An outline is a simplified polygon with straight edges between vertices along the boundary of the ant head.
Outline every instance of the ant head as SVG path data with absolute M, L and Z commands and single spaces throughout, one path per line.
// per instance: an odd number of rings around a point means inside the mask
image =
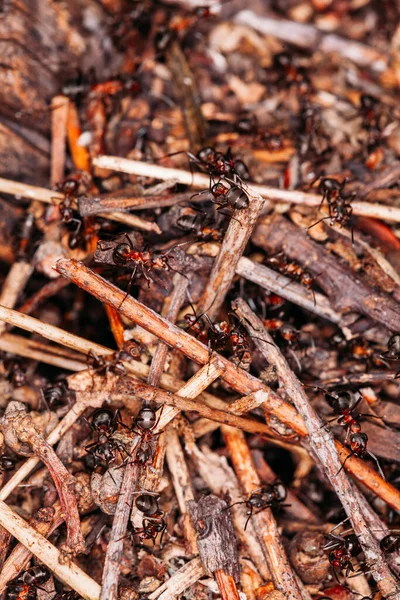
M 360 98 L 360 105 L 362 109 L 367 111 L 372 109 L 378 104 L 378 100 L 372 96 L 367 94 L 362 94 Z
M 336 408 L 340 411 L 347 410 L 351 410 L 354 406 L 357 401 L 356 394 L 348 390 L 344 390 L 332 395 L 335 399 Z
M 389 339 L 388 344 L 388 348 L 391 353 L 400 353 L 400 333 L 394 333 Z
M 91 418 L 91 422 L 94 427 L 100 429 L 109 429 L 114 419 L 114 415 L 112 411 L 108 409 L 98 409 L 92 413 Z
M 137 416 L 136 421 L 136 425 L 141 429 L 147 430 L 151 430 L 154 426 L 156 422 L 156 413 L 154 409 L 149 406 L 143 406 L 140 410 Z
M 274 500 L 277 502 L 282 502 L 286 499 L 287 495 L 287 490 L 285 486 L 282 482 L 278 481 L 273 484 L 272 487 Z
M 400 547 L 400 536 L 397 534 L 392 534 L 394 533 L 390 534 L 389 534 L 380 540 L 380 547 L 383 553 L 392 553 L 397 551 Z
M 13 469 L 15 465 L 15 460 L 10 457 L 6 456 L 2 456 L 0 459 L 0 470 L 9 471 Z

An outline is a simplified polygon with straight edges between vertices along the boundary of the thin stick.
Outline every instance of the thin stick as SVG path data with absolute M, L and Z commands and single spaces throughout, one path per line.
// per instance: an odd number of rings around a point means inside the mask
M 105 385 L 101 391 L 96 391 L 92 393 L 85 393 L 77 392 L 77 401 L 49 435 L 46 441 L 50 446 L 56 444 L 64 434 L 76 421 L 88 407 L 96 408 L 101 407 L 104 401 L 110 392 L 110 388 L 112 384 Z M 5 500 L 12 492 L 29 474 L 40 462 L 39 458 L 33 457 L 25 462 L 0 490 L 0 500 Z
M 187 563 L 177 571 L 163 584 L 148 596 L 149 600 L 174 600 L 182 594 L 186 590 L 198 581 L 202 577 L 204 577 L 205 573 L 201 560 L 197 557 Z
M 203 447 L 201 452 L 196 444 L 190 444 L 187 448 L 187 452 L 195 462 L 197 470 L 204 481 L 213 494 L 220 496 L 228 494 L 231 499 L 239 497 L 241 492 L 237 478 L 232 468 L 228 465 L 226 457 L 221 456 L 205 447 Z M 244 529 L 247 519 L 246 508 L 241 504 L 232 507 L 231 512 L 236 531 L 236 535 L 244 549 L 246 556 L 249 556 L 256 566 L 263 579 L 267 580 L 271 580 L 271 572 L 266 561 L 266 557 L 259 541 L 252 523 L 250 521 L 246 530 Z
M 387 68 L 388 60 L 387 55 L 370 46 L 330 33 L 326 33 L 311 25 L 288 20 L 262 16 L 250 10 L 243 10 L 235 16 L 235 22 L 252 27 L 257 31 L 265 35 L 271 35 L 281 40 L 307 49 L 329 54 L 334 52 L 360 66 L 382 72 Z
M 239 593 L 237 589 L 236 584 L 232 576 L 228 574 L 222 569 L 219 569 L 213 573 L 216 580 L 222 600 L 240 600 Z
M 211 420 L 215 420 L 219 423 L 229 425 L 250 433 L 257 434 L 262 434 L 268 436 L 275 436 L 273 430 L 265 424 L 254 420 L 241 417 L 213 408 L 207 406 L 197 401 L 182 397 L 182 391 L 180 390 L 178 395 L 173 394 L 137 381 L 131 379 L 121 384 L 125 389 L 128 395 L 134 394 L 139 396 L 148 402 L 152 402 L 164 404 L 175 407 L 178 411 L 193 411 Z M 121 388 L 118 384 L 117 388 L 121 393 Z M 129 400 L 124 404 L 129 405 Z
M 10 308 L 14 308 L 20 294 L 24 288 L 29 278 L 33 271 L 33 266 L 29 263 L 25 261 L 18 261 L 11 266 L 3 285 L 0 296 L 0 305 L 2 305 Z M 6 323 L 0 323 L 0 336 L 3 334 L 6 328 Z
M 69 100 L 66 96 L 58 95 L 53 98 L 51 105 L 52 142 L 51 153 L 51 163 L 50 184 L 53 187 L 64 178 L 64 174 L 66 154 L 66 144 L 67 124 Z
M 112 170 L 163 180 L 176 179 L 181 183 L 199 189 L 209 189 L 209 177 L 200 173 L 193 173 L 177 169 L 168 168 L 157 165 L 111 156 L 99 156 L 92 161 L 94 165 Z M 314 207 L 318 207 L 321 202 L 321 196 L 316 194 L 273 188 L 268 186 L 249 183 L 248 187 L 252 195 L 260 195 L 268 201 L 275 201 L 286 202 Z M 352 202 L 353 214 L 396 222 L 400 222 L 400 209 L 392 206 L 358 201 Z M 0 178 L 0 191 L 2 191 L 2 181 Z
M 267 290 L 275 293 L 295 304 L 313 313 L 334 323 L 340 323 L 341 315 L 332 308 L 327 297 L 317 291 L 313 294 L 300 284 L 276 272 L 245 257 L 241 257 L 236 268 L 236 274 L 241 276 Z
M 121 563 L 120 562 L 123 546 L 123 538 L 126 533 L 131 508 L 134 496 L 135 485 L 138 474 L 138 465 L 135 461 L 135 453 L 138 447 L 139 436 L 136 436 L 130 452 L 131 457 L 125 468 L 124 476 L 118 501 L 111 531 L 105 559 L 100 597 L 100 600 L 117 600 L 118 596 L 118 581 Z
M 345 472 L 341 467 L 332 434 L 322 426 L 321 421 L 311 406 L 303 387 L 291 369 L 280 350 L 262 341 L 256 340 L 255 343 L 260 346 L 263 353 L 275 367 L 285 386 L 286 391 L 304 419 L 308 432 L 308 441 L 320 463 L 321 467 L 331 483 L 346 513 L 351 520 L 354 531 L 358 536 L 366 557 L 368 565 L 381 593 L 385 596 L 400 598 L 396 582 L 375 539 L 366 525 L 360 506 Z M 271 342 L 272 338 L 267 333 L 260 320 L 242 299 L 238 299 L 235 303 L 239 316 L 244 319 L 245 326 L 249 328 L 250 332 Z
M 33 528 L 2 501 L 0 501 L 0 524 L 31 551 L 34 555 L 50 569 L 58 579 L 73 589 L 80 595 L 87 600 L 98 600 L 100 593 L 100 586 L 75 564 L 71 561 L 65 563 L 59 550 Z
M 28 198 L 49 204 L 54 204 L 54 200 L 59 200 L 60 202 L 64 199 L 64 195 L 58 192 L 36 186 L 25 184 L 11 180 L 0 178 L 0 192 Z M 97 216 L 114 221 L 122 223 L 128 226 L 138 228 L 147 231 L 151 231 L 157 233 L 161 233 L 159 226 L 155 223 L 146 221 L 134 215 L 116 212 L 102 213 Z
M 284 593 L 286 598 L 290 600 L 303 600 L 295 575 L 289 562 L 281 542 L 278 527 L 270 509 L 267 509 L 252 516 L 256 532 L 263 547 L 275 585 Z M 222 431 L 234 469 L 245 493 L 249 495 L 256 489 L 262 487 L 256 471 L 244 435 L 239 431 L 223 426 Z
M 244 251 L 254 227 L 263 207 L 264 202 L 259 194 L 255 194 L 245 186 L 243 186 L 250 199 L 249 208 L 242 210 L 235 210 L 232 219 L 231 219 L 218 256 L 214 263 L 210 276 L 200 300 L 198 310 L 200 314 L 206 312 L 212 321 L 218 315 L 233 280 L 238 262 Z
M 55 269 L 65 277 L 103 301 L 109 303 L 120 310 L 127 317 L 170 345 L 177 348 L 192 360 L 201 364 L 206 364 L 209 360 L 209 352 L 206 346 L 182 330 L 161 318 L 158 314 L 131 297 L 126 298 L 124 292 L 114 286 L 75 260 L 59 259 Z M 255 391 L 261 390 L 265 395 L 265 410 L 273 414 L 281 421 L 286 424 L 304 438 L 308 433 L 304 421 L 293 406 L 283 401 L 280 396 L 264 385 L 258 380 L 223 357 L 218 357 L 225 367 L 225 371 L 221 376 L 224 380 L 242 395 L 247 395 Z M 400 511 L 400 492 L 382 478 L 359 459 L 353 456 L 345 463 L 345 468 L 394 508 Z

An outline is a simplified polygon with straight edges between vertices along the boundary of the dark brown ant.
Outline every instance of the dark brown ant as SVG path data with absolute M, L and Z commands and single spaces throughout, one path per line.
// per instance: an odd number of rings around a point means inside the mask
M 278 74 L 277 82 L 278 86 L 284 85 L 285 89 L 292 87 L 296 87 L 300 94 L 304 95 L 310 92 L 310 82 L 306 70 L 302 67 L 296 65 L 293 55 L 284 51 L 275 55 L 273 61 L 273 65 L 274 73 Z
M 192 212 L 185 212 L 178 217 L 176 223 L 179 228 L 185 231 L 195 234 L 198 241 L 206 242 L 210 241 L 221 242 L 223 238 L 223 233 L 218 229 L 207 224 L 209 218 L 207 214 L 200 211 L 194 211 Z M 206 215 L 202 218 L 198 218 L 200 214 Z
M 34 566 L 25 571 L 10 582 L 7 587 L 6 596 L 6 600 L 36 600 L 37 596 L 37 589 L 43 589 L 39 586 L 48 581 L 51 575 L 49 570 L 43 566 Z
M 213 147 L 204 147 L 195 154 L 188 152 L 178 152 L 167 156 L 171 156 L 183 153 L 187 155 L 191 162 L 201 170 L 209 175 L 211 182 L 215 176 L 220 180 L 223 179 L 232 179 L 234 184 L 242 180 L 248 180 L 250 177 L 248 168 L 242 160 L 236 159 L 232 153 L 230 148 L 224 153 L 216 151 Z
M 5 455 L 1 455 L 3 456 L 0 456 L 0 474 L 6 471 L 10 471 L 14 469 L 16 462 L 14 459 Z
M 134 461 L 140 465 L 144 465 L 150 462 L 154 453 L 156 438 L 159 438 L 160 432 L 155 435 L 154 430 L 157 426 L 161 415 L 161 410 L 157 418 L 156 410 L 146 403 L 140 410 L 134 422 L 134 425 L 132 431 L 140 436 L 139 446 L 136 451 Z
M 342 228 L 350 219 L 353 211 L 352 209 L 351 202 L 355 197 L 355 193 L 345 194 L 343 192 L 346 181 L 345 179 L 341 184 L 332 178 L 322 178 L 319 189 L 323 194 L 320 208 L 326 199 L 328 203 L 329 216 L 320 219 L 307 228 L 307 230 L 326 220 L 330 220 L 330 224 L 332 225 L 336 223 Z M 353 234 L 353 228 L 352 231 L 352 243 L 354 243 Z
M 159 534 L 160 536 L 160 546 L 162 549 L 162 541 L 164 533 L 166 529 L 165 514 L 159 507 L 159 496 L 148 493 L 141 493 L 137 497 L 135 502 L 137 509 L 141 511 L 144 515 L 141 529 L 134 528 L 133 535 L 139 535 L 139 537 L 142 544 L 144 540 L 152 540 L 154 545 Z
M 400 360 L 400 333 L 398 332 L 392 334 L 388 341 L 388 346 L 387 344 L 388 350 L 380 355 L 381 357 L 387 360 L 391 360 L 395 361 Z M 396 372 L 394 377 L 396 380 L 400 375 L 400 370 Z
M 384 537 L 380 540 L 380 549 L 386 554 L 390 554 L 396 552 L 400 550 L 400 534 L 392 532 Z
M 7 380 L 11 382 L 14 387 L 21 387 L 27 384 L 27 375 L 26 371 L 17 360 L 12 359 L 10 360 L 5 360 L 4 365 L 7 372 Z
M 82 221 L 74 216 L 75 212 L 73 206 L 76 204 L 83 175 L 77 173 L 77 175 L 69 177 L 57 184 L 56 188 L 60 193 L 64 194 L 64 199 L 58 205 L 62 222 L 66 224 L 75 223 L 75 229 L 69 238 L 68 246 L 72 249 L 77 247 L 79 239 L 79 235 L 82 225 Z
M 116 451 L 126 452 L 125 447 L 112 437 L 117 430 L 119 424 L 123 425 L 120 419 L 119 411 L 114 412 L 108 409 L 97 409 L 92 414 L 89 420 L 85 418 L 86 422 L 96 435 L 97 439 L 93 442 L 85 447 L 85 451 L 92 455 L 96 466 L 108 465 L 116 459 Z
M 268 508 L 272 508 L 278 506 L 287 506 L 289 505 L 282 504 L 287 496 L 287 490 L 283 483 L 279 481 L 274 482 L 274 483 L 266 485 L 251 493 L 247 500 L 239 501 L 232 504 L 227 508 L 229 509 L 233 506 L 240 504 L 245 504 L 247 508 L 247 513 L 248 517 L 245 524 L 244 530 L 246 530 L 249 521 L 253 514 L 257 514 L 262 511 Z
M 49 409 L 53 409 L 57 406 L 65 402 L 69 404 L 72 402 L 75 397 L 75 392 L 69 389 L 64 381 L 58 381 L 53 385 L 49 385 L 43 389 L 42 387 L 42 392 L 45 403 Z
M 88 354 L 87 360 L 88 364 L 93 370 L 99 374 L 107 376 L 110 372 L 121 376 L 127 373 L 126 369 L 122 362 L 124 360 L 129 360 L 130 357 L 128 353 L 124 351 L 119 351 L 115 352 L 111 355 L 101 355 L 99 356 L 91 349 Z

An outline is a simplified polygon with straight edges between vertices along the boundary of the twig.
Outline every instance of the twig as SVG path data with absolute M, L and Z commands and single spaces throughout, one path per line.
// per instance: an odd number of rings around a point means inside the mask
M 274 215 L 270 217 L 264 217 L 258 224 L 252 237 L 253 242 L 267 251 L 277 252 L 281 250 L 290 258 L 304 264 L 315 278 L 318 285 L 326 292 L 334 309 L 345 312 L 355 312 L 360 313 L 384 325 L 392 331 L 397 331 L 400 317 L 400 304 L 391 297 L 361 281 L 359 276 L 351 272 L 340 263 L 322 246 L 307 237 L 306 233 L 281 216 Z
M 33 266 L 29 263 L 25 261 L 19 261 L 14 263 L 11 267 L 3 284 L 0 296 L 0 305 L 2 305 L 10 308 L 14 308 L 20 294 L 23 290 L 27 282 L 33 271 Z M 6 323 L 0 323 L 0 337 L 6 329 Z
M 249 208 L 242 210 L 235 210 L 231 219 L 218 256 L 214 263 L 212 270 L 204 291 L 200 300 L 198 310 L 200 315 L 206 311 L 211 321 L 218 315 L 233 280 L 238 262 L 244 251 L 254 227 L 263 207 L 264 202 L 260 195 L 254 193 L 243 185 L 244 190 L 248 193 L 250 199 Z
M 58 424 L 49 435 L 46 441 L 49 445 L 53 445 L 57 443 L 68 429 L 72 426 L 88 407 L 100 407 L 103 403 L 105 399 L 110 392 L 109 386 L 104 386 L 103 380 L 103 390 L 100 392 L 97 390 L 92 393 L 86 394 L 77 391 L 77 401 L 65 416 Z M 12 492 L 29 474 L 40 462 L 39 458 L 33 457 L 27 460 L 0 490 L 0 500 L 5 500 Z
M 229 425 L 250 433 L 257 434 L 261 434 L 274 437 L 274 433 L 272 429 L 265 424 L 251 419 L 248 419 L 210 407 L 201 403 L 196 400 L 191 400 L 181 396 L 181 391 L 176 395 L 131 379 L 118 384 L 117 389 L 120 393 L 124 390 L 128 395 L 135 394 L 149 402 L 165 404 L 174 407 L 180 411 L 193 411 L 211 420 L 215 420 L 219 423 Z M 124 404 L 128 405 L 129 400 Z
M 177 571 L 163 584 L 148 596 L 149 600 L 174 600 L 202 577 L 204 577 L 205 573 L 201 560 L 197 557 L 187 563 Z
M 62 259 L 57 262 L 56 268 L 62 275 L 103 301 L 119 308 L 120 312 L 173 347 L 177 348 L 192 360 L 201 364 L 206 364 L 209 360 L 209 352 L 206 346 L 182 330 L 163 319 L 156 313 L 131 297 L 126 297 L 123 292 L 91 271 L 77 261 Z M 244 395 L 260 390 L 265 396 L 264 410 L 274 414 L 277 418 L 303 437 L 307 436 L 307 429 L 303 420 L 294 407 L 282 400 L 279 396 L 258 380 L 223 357 L 218 358 L 226 368 L 221 377 L 238 392 Z M 345 468 L 394 508 L 400 511 L 400 492 L 382 478 L 359 459 L 352 456 L 346 461 Z M 345 456 L 347 450 L 337 442 L 340 446 Z
M 130 454 L 131 457 L 125 468 L 124 476 L 113 522 L 106 554 L 103 572 L 100 600 L 117 600 L 118 596 L 118 581 L 120 569 L 120 562 L 123 546 L 123 539 L 126 533 L 129 517 L 134 495 L 135 484 L 138 474 L 138 465 L 135 461 L 135 453 L 138 447 L 139 439 L 137 435 L 131 447 Z
M 0 192 L 28 198 L 49 204 L 53 204 L 56 199 L 61 202 L 64 198 L 63 194 L 48 189 L 30 185 L 2 178 L 0 178 Z M 157 233 L 161 233 L 160 229 L 156 223 L 148 222 L 134 215 L 116 212 L 112 212 L 104 214 L 102 213 L 97 216 L 106 218 L 110 220 L 122 223 L 129 226 L 147 231 L 151 231 Z
M 51 158 L 51 165 L 50 184 L 53 187 L 64 178 L 65 161 L 66 155 L 66 139 L 67 127 L 68 109 L 69 101 L 67 97 L 60 95 L 53 97 L 51 109 L 52 135 Z
M 162 167 L 156 164 L 152 164 L 111 156 L 99 156 L 92 161 L 94 165 L 117 171 L 161 180 L 176 179 L 182 184 L 199 189 L 209 189 L 209 177 L 200 173 L 193 173 L 177 169 Z M 249 183 L 248 187 L 251 194 L 260 195 L 268 201 L 278 201 L 304 205 L 318 208 L 321 202 L 321 195 L 313 194 L 297 191 L 293 191 L 274 188 L 268 186 Z M 352 202 L 353 215 L 367 216 L 389 221 L 400 222 L 400 209 L 392 206 L 365 202 L 356 201 Z M 0 180 L 0 191 L 2 191 L 2 182 L 8 180 Z
M 210 490 L 215 494 L 219 496 L 228 493 L 231 499 L 240 496 L 240 490 L 238 482 L 234 472 L 227 462 L 226 458 L 215 453 L 204 446 L 200 452 L 196 444 L 190 444 L 186 449 L 188 453 L 194 461 L 200 475 Z M 232 517 L 240 543 L 244 546 L 245 552 L 253 561 L 263 579 L 266 580 L 271 580 L 271 573 L 266 561 L 266 558 L 262 547 L 257 537 L 252 523 L 250 522 L 245 532 L 244 528 L 247 520 L 246 509 L 241 505 L 236 505 L 231 508 Z
M 86 548 L 81 529 L 80 521 L 75 493 L 75 479 L 68 471 L 50 446 L 35 427 L 31 418 L 26 409 L 25 405 L 21 402 L 11 401 L 8 405 L 1 423 L 6 443 L 18 454 L 27 455 L 26 446 L 46 465 L 52 478 L 65 513 L 65 517 L 67 528 L 67 541 L 63 548 L 64 552 L 71 555 L 82 553 Z
M 255 528 L 268 560 L 274 583 L 285 595 L 289 600 L 303 600 L 294 573 L 281 543 L 277 525 L 270 508 L 252 516 Z M 251 458 L 250 452 L 243 434 L 239 431 L 223 426 L 222 431 L 236 474 L 246 495 L 250 495 L 255 489 L 260 488 L 261 484 Z
M 12 534 L 17 539 L 23 544 L 42 562 L 53 572 L 58 579 L 70 587 L 87 600 L 99 600 L 100 586 L 75 564 L 71 561 L 63 564 L 61 552 L 45 538 L 29 525 L 6 504 L 0 500 L 0 524 Z
M 236 585 L 240 575 L 240 569 L 238 552 L 232 519 L 227 509 L 227 503 L 217 496 L 212 494 L 201 497 L 198 502 L 192 500 L 188 502 L 187 508 L 198 534 L 197 541 L 199 553 L 207 574 L 216 578 L 220 593 L 223 600 L 240 600 Z
M 236 274 L 241 276 L 264 288 L 277 294 L 295 304 L 313 313 L 334 323 L 340 323 L 341 315 L 332 308 L 327 297 L 318 292 L 315 292 L 315 302 L 313 295 L 300 284 L 268 268 L 253 261 L 246 257 L 241 257 L 236 268 Z
M 28 566 L 32 556 L 30 549 L 19 543 L 12 550 L 0 572 L 0 595 L 4 592 L 9 582 Z M 41 534 L 46 537 L 61 525 L 64 521 L 62 508 L 60 502 L 56 502 L 54 506 L 41 509 L 35 513 L 28 524 Z
M 363 548 L 369 568 L 381 592 L 385 596 L 390 595 L 396 598 L 400 598 L 396 582 L 375 539 L 367 528 L 361 508 L 339 460 L 333 437 L 329 431 L 323 427 L 319 418 L 311 406 L 303 387 L 289 366 L 285 358 L 276 348 L 271 352 L 272 346 L 262 341 L 256 340 L 264 354 L 275 367 L 285 386 L 286 391 L 303 417 L 308 431 L 308 442 L 340 500 L 347 515 L 351 520 L 354 531 L 357 535 Z M 271 343 L 272 339 L 267 333 L 261 322 L 242 299 L 237 299 L 236 306 L 240 316 L 245 318 L 245 325 L 252 332 Z
M 311 25 L 288 20 L 262 16 L 250 10 L 244 10 L 235 15 L 235 22 L 251 27 L 265 35 L 271 35 L 279 39 L 304 48 L 309 51 L 313 50 L 322 53 L 330 53 L 335 52 L 344 58 L 352 60 L 356 64 L 380 72 L 386 70 L 388 59 L 387 55 L 370 46 L 341 37 L 335 34 L 324 32 Z

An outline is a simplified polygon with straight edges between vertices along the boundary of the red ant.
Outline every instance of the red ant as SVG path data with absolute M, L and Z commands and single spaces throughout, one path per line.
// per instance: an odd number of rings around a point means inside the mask
M 245 524 L 244 530 L 246 530 L 249 521 L 253 514 L 257 514 L 265 509 L 277 506 L 289 506 L 281 503 L 287 498 L 287 490 L 283 483 L 279 481 L 274 482 L 274 483 L 266 485 L 251 493 L 247 500 L 239 501 L 230 505 L 227 509 L 229 509 L 233 506 L 240 504 L 245 504 L 247 508 L 247 513 L 248 517 Z
M 279 84 L 283 82 L 287 90 L 287 87 L 296 86 L 301 94 L 309 93 L 310 83 L 306 70 L 302 67 L 295 65 L 295 63 L 293 55 L 285 51 L 275 55 L 273 61 L 274 73 L 280 73 L 280 76 L 277 82 Z
M 119 411 L 112 411 L 108 409 L 97 409 L 92 414 L 89 420 L 85 419 L 91 429 L 93 430 L 97 437 L 95 441 L 85 447 L 85 451 L 91 454 L 93 457 L 95 465 L 108 465 L 116 459 L 116 450 L 122 451 L 126 453 L 124 446 L 114 439 L 113 435 L 117 430 L 119 424 L 123 424 L 120 419 L 119 415 Z
M 7 587 L 6 596 L 6 600 L 36 600 L 37 596 L 37 589 L 43 589 L 39 586 L 48 581 L 51 575 L 49 570 L 45 567 L 41 566 L 34 566 L 25 571 L 10 582 Z
M 325 546 L 324 549 L 329 552 L 329 563 L 333 566 L 336 579 L 339 581 L 336 570 L 346 570 L 345 577 L 349 577 L 350 573 L 355 571 L 352 561 L 352 558 L 361 553 L 361 547 L 358 541 L 357 537 L 354 533 L 345 535 L 336 535 L 332 532 L 344 522 L 344 521 L 333 528 L 329 534 L 330 540 Z
M 283 252 L 280 252 L 265 259 L 266 264 L 278 270 L 282 274 L 290 276 L 303 285 L 311 292 L 315 305 L 316 301 L 314 292 L 312 288 L 313 283 L 313 279 L 311 274 L 297 263 L 293 261 L 288 261 Z
M 193 311 L 193 315 L 185 315 L 188 330 L 192 330 L 196 338 L 208 345 L 210 355 L 214 352 L 226 351 L 230 343 L 232 351 L 232 361 L 246 370 L 250 367 L 251 359 L 250 348 L 248 340 L 240 320 L 236 325 L 232 325 L 229 321 L 222 321 L 218 323 L 213 323 L 206 313 L 197 316 L 193 306 L 191 305 Z
M 384 364 L 388 365 L 382 360 L 380 360 L 373 348 L 369 347 L 365 341 L 361 339 L 354 339 L 350 341 L 349 345 L 351 356 L 357 360 L 366 360 L 366 371 L 371 367 L 376 366 L 378 367 Z
M 159 534 L 160 536 L 160 548 L 162 548 L 162 539 L 167 526 L 165 522 L 165 513 L 159 509 L 159 495 L 154 495 L 150 493 L 142 493 L 137 496 L 135 503 L 138 510 L 139 510 L 145 515 L 142 522 L 142 529 L 134 529 L 133 534 L 139 536 L 141 543 L 145 540 L 152 540 L 154 545 Z
M 397 332 L 392 334 L 388 341 L 388 346 L 387 344 L 388 350 L 385 352 L 380 355 L 387 360 L 391 360 L 395 361 L 400 360 L 400 333 Z M 400 375 L 400 370 L 396 372 L 394 377 L 396 380 Z
M 367 454 L 374 460 L 381 476 L 384 480 L 385 477 L 378 460 L 376 456 L 367 449 L 368 438 L 367 434 L 361 432 L 360 417 L 381 418 L 371 414 L 362 414 L 354 415 L 353 412 L 363 398 L 360 393 L 357 399 L 355 394 L 349 391 L 329 392 L 320 388 L 315 388 L 324 393 L 327 401 L 333 409 L 335 413 L 339 414 L 339 417 L 336 416 L 327 423 L 337 420 L 338 424 L 346 429 L 345 443 L 349 443 L 351 451 L 343 463 L 338 473 L 340 473 L 348 459 L 353 455 L 359 458 L 364 458 Z

